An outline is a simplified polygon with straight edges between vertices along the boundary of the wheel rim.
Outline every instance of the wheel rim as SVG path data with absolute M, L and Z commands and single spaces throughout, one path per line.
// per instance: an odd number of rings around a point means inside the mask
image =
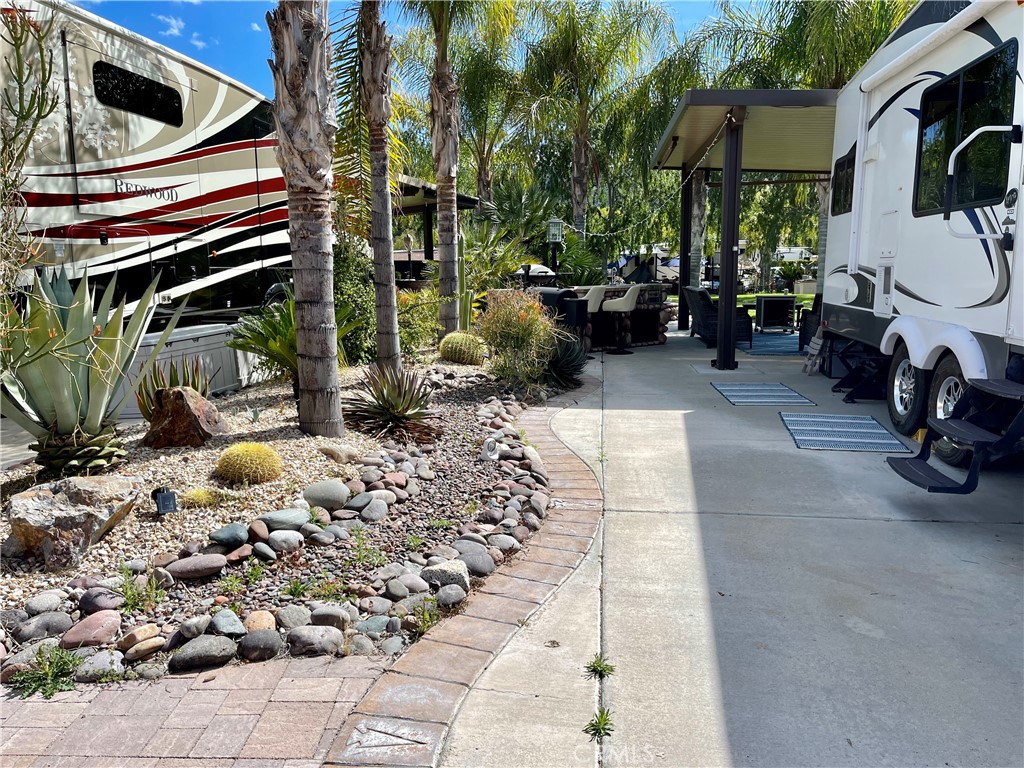
M 943 380 L 938 389 L 935 404 L 935 416 L 940 419 L 948 419 L 951 415 L 953 409 L 957 402 L 963 394 L 963 384 L 958 377 L 952 376 L 948 376 Z
M 901 417 L 907 416 L 913 407 L 915 378 L 914 368 L 909 359 L 905 359 L 898 366 L 892 384 L 892 401 L 897 414 Z

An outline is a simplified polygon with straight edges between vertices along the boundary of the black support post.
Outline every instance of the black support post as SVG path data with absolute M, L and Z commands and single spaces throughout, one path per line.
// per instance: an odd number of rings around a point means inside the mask
M 424 246 L 424 257 L 425 261 L 434 261 L 433 224 L 434 223 L 433 210 L 427 207 L 422 213 L 423 240 Z
M 688 307 L 684 297 L 683 290 L 684 286 L 690 285 L 691 276 L 690 271 L 690 254 L 692 243 L 693 185 L 691 172 L 684 163 L 680 171 L 682 180 L 680 214 L 679 290 L 678 323 L 678 330 L 687 330 L 690 326 Z
M 716 360 L 713 365 L 720 370 L 731 370 L 737 367 L 735 351 L 736 329 L 736 287 L 738 276 L 740 199 L 742 175 L 742 142 L 745 107 L 734 107 L 730 111 L 725 129 L 722 192 L 721 252 L 718 303 L 719 316 Z

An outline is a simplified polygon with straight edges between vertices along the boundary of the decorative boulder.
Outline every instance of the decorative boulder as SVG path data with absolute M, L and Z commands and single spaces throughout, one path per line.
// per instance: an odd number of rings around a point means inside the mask
M 197 391 L 190 387 L 174 387 L 155 391 L 153 411 L 149 430 L 143 438 L 143 445 L 153 448 L 186 447 L 198 447 L 204 445 L 212 436 L 230 433 L 226 424 L 222 422 L 217 409 Z
M 10 498 L 7 511 L 12 531 L 0 550 L 3 557 L 20 557 L 41 553 L 47 570 L 78 566 L 83 554 L 133 510 L 147 499 L 142 478 L 122 476 L 95 476 L 91 477 L 74 477 L 36 486 Z

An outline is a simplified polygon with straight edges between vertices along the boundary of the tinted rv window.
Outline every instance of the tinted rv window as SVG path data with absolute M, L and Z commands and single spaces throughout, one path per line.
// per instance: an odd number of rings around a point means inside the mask
M 98 61 L 93 64 L 93 79 L 96 97 L 102 104 L 130 112 L 177 127 L 183 125 L 182 98 L 176 89 L 151 79 L 116 66 L 107 62 Z
M 1011 41 L 997 51 L 926 90 L 922 97 L 914 210 L 915 214 L 933 214 L 943 211 L 947 165 L 953 149 L 976 129 L 983 126 L 1011 124 L 1017 52 L 1017 41 Z M 961 152 L 957 159 L 954 192 L 954 210 L 995 203 L 1002 199 L 1006 187 L 1009 164 L 1010 138 L 1008 133 L 988 133 L 980 136 Z
M 832 190 L 831 215 L 836 216 L 848 213 L 852 210 L 854 170 L 854 151 L 852 151 L 836 161 L 832 177 Z

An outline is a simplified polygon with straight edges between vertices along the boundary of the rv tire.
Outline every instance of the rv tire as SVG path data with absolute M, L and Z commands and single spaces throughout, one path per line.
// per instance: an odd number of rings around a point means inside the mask
M 928 401 L 928 381 L 927 372 L 916 368 L 912 363 L 905 345 L 900 344 L 892 357 L 886 382 L 886 399 L 890 418 L 897 431 L 904 435 L 912 435 L 925 423 Z
M 954 354 L 948 354 L 941 359 L 934 372 L 928 398 L 928 415 L 940 418 L 948 418 L 953 407 L 962 395 L 967 386 L 957 359 Z M 942 461 L 952 466 L 964 466 L 970 459 L 973 452 L 969 449 L 961 447 L 945 438 L 933 442 L 933 452 Z

